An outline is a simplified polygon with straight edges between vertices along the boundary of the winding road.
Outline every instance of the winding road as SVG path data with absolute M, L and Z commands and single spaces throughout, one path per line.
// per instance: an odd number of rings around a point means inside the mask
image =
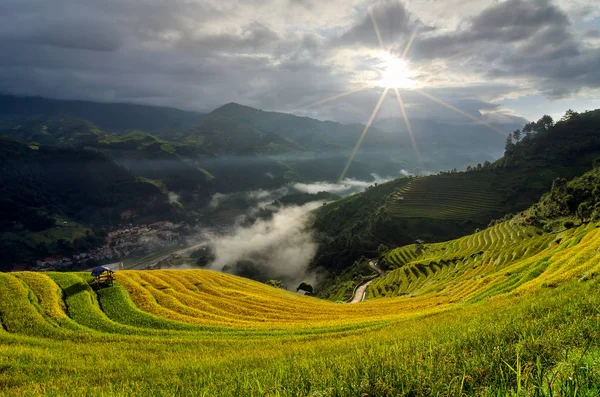
M 361 302 L 365 299 L 367 287 L 375 280 L 373 279 L 365 282 L 361 284 L 355 289 L 353 299 L 348 303 L 352 304 Z M 385 274 L 385 272 L 379 268 L 374 260 L 369 261 L 369 266 L 373 268 L 379 275 L 375 278 L 379 277 L 383 277 Z

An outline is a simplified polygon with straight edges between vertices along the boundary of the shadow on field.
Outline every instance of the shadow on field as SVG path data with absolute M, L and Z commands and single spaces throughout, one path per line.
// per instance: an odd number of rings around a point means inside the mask
M 69 286 L 63 290 L 64 296 L 66 298 L 75 295 L 88 289 L 87 285 L 83 283 L 79 283 Z

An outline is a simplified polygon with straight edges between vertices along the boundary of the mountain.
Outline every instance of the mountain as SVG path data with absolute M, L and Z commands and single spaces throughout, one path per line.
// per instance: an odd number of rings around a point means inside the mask
M 202 113 L 186 111 L 172 108 L 122 103 L 104 103 L 75 100 L 61 100 L 38 97 L 26 97 L 7 95 L 0 95 L 0 125 L 4 122 L 22 122 L 45 115 L 58 113 L 69 115 L 75 118 L 86 120 L 104 130 L 119 134 L 132 130 L 141 130 L 151 133 L 174 130 L 195 124 L 203 117 Z
M 438 175 L 399 179 L 367 189 L 367 191 L 324 206 L 316 211 L 313 228 L 319 237 L 320 247 L 312 267 L 325 269 L 332 274 L 338 274 L 351 265 L 362 255 L 375 256 L 385 248 L 409 244 L 418 239 L 428 242 L 442 241 L 463 236 L 487 225 L 491 220 L 501 218 L 507 214 L 521 212 L 537 201 L 542 194 L 550 190 L 556 178 L 570 179 L 590 169 L 595 159 L 600 158 L 600 109 L 568 117 L 555 123 L 545 117 L 536 122 L 527 124 L 524 129 L 527 133 L 517 142 L 507 141 L 505 156 L 493 163 L 488 163 L 465 172 L 445 172 Z
M 397 174 L 400 169 L 421 170 L 434 172 L 455 168 L 463 169 L 467 166 L 494 160 L 502 155 L 502 150 L 507 134 L 523 125 L 514 123 L 485 125 L 470 123 L 460 124 L 418 119 L 411 123 L 417 145 L 418 155 L 413 148 L 412 142 L 402 119 L 387 119 L 375 122 L 365 137 L 356 158 L 359 163 L 370 165 L 373 172 L 388 176 L 392 172 Z M 345 125 L 330 121 L 323 121 L 282 113 L 262 111 L 234 103 L 230 103 L 219 108 L 208 114 L 207 118 L 217 117 L 226 118 L 251 125 L 260 130 L 277 134 L 303 147 L 308 151 L 329 155 L 344 153 L 345 159 L 354 147 L 365 126 L 357 124 Z
M 226 104 L 207 114 L 188 112 L 170 108 L 135 105 L 54 100 L 35 97 L 17 97 L 5 95 L 0 97 L 0 131 L 9 136 L 36 141 L 45 144 L 74 145 L 94 143 L 98 133 L 120 136 L 132 131 L 142 131 L 168 142 L 191 145 L 203 156 L 218 158 L 237 158 L 236 164 L 252 168 L 259 158 L 261 165 L 255 173 L 287 172 L 288 179 L 307 181 L 337 181 L 365 126 L 357 124 L 346 125 L 330 121 L 323 121 L 282 113 L 264 111 L 233 103 Z M 501 152 L 505 137 L 482 126 L 449 124 L 421 121 L 414 121 L 415 136 L 418 148 L 414 149 L 410 137 L 403 129 L 389 129 L 390 121 L 380 121 L 386 130 L 371 127 L 345 176 L 365 180 L 373 179 L 372 174 L 384 176 L 396 176 L 407 170 L 414 173 L 431 172 L 455 168 L 462 169 L 467 166 L 494 160 Z M 508 134 L 512 125 L 495 126 Z M 208 171 L 216 176 L 220 172 L 215 166 Z M 231 179 L 231 173 L 226 170 L 224 179 Z M 219 166 L 225 162 L 215 161 Z

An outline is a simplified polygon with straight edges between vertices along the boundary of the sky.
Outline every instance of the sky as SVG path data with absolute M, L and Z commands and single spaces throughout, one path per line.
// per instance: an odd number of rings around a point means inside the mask
M 579 111 L 600 108 L 600 9 L 595 0 L 518 0 L 496 1 L 464 0 L 422 0 L 402 1 L 328 0 L 4 0 L 0 3 L 0 92 L 58 98 L 159 105 L 206 112 L 231 101 L 258 108 L 340 121 L 365 123 L 385 89 L 386 61 L 403 59 L 403 79 L 411 82 L 400 89 L 409 118 L 460 119 L 464 115 L 431 100 L 432 96 L 474 117 L 496 122 L 534 120 L 546 113 L 558 118 L 569 108 Z M 392 89 L 383 100 L 378 118 L 399 117 L 399 106 Z

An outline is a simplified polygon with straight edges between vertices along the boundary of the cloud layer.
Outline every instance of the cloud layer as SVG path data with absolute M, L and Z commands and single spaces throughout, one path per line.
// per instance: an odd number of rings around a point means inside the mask
M 500 2 L 449 0 L 438 6 L 428 0 L 416 0 L 408 3 L 391 0 L 335 0 L 324 2 L 314 0 L 218 1 L 157 0 L 150 2 L 134 0 L 53 0 L 4 0 L 0 6 L 0 91 L 51 97 L 146 103 L 206 111 L 226 102 L 235 101 L 260 108 L 287 111 L 345 121 L 365 121 L 381 91 L 375 87 L 316 107 L 308 106 L 324 98 L 368 85 L 377 79 L 380 48 L 369 11 L 378 24 L 385 49 L 396 55 L 402 54 L 412 33 L 417 32 L 408 58 L 419 85 L 460 107 L 468 99 L 474 112 L 511 114 L 499 106 L 505 99 L 537 95 L 555 100 L 568 97 L 597 99 L 600 86 L 600 14 L 594 0 L 509 0 Z M 432 102 L 416 95 L 407 95 L 407 108 L 417 114 L 428 112 Z

